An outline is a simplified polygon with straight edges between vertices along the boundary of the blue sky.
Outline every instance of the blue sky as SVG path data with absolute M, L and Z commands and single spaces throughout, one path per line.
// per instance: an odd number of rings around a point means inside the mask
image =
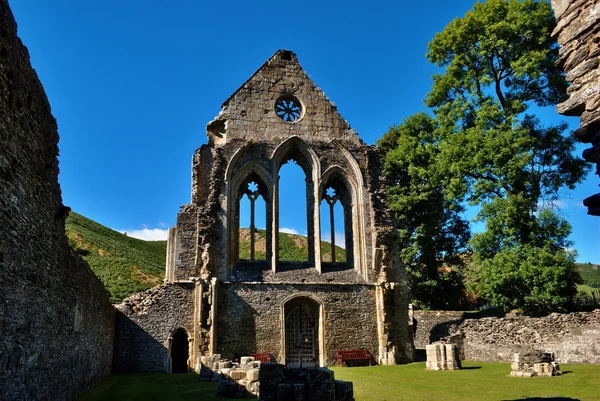
M 75 1 L 71 0 L 13 0 L 9 2 L 19 26 L 19 35 L 29 49 L 32 63 L 42 81 L 59 124 L 60 142 L 60 181 L 66 206 L 109 227 L 150 237 L 163 235 L 166 228 L 173 225 L 180 206 L 190 202 L 191 158 L 195 149 L 206 142 L 205 125 L 219 113 L 221 103 L 280 47 L 294 51 L 310 77 L 320 86 L 366 143 L 373 144 L 392 125 L 425 108 L 422 100 L 431 87 L 431 76 L 436 70 L 425 58 L 428 41 L 452 19 L 463 15 L 476 1 L 468 0 L 413 2 L 386 1 L 366 2 L 342 1 L 265 2 L 236 1 L 224 2 L 136 0 Z M 598 178 L 591 175 L 574 191 L 564 194 L 558 206 L 573 227 L 573 239 L 581 261 L 600 262 L 598 247 L 599 219 L 587 215 L 580 201 L 598 190 Z M 304 206 L 296 203 L 301 174 L 299 168 L 287 174 L 286 204 L 290 211 L 282 210 L 281 226 L 301 233 L 306 231 L 305 216 L 297 211 Z M 550 108 L 537 114 L 547 125 L 563 119 L 576 129 L 579 119 L 561 117 Z

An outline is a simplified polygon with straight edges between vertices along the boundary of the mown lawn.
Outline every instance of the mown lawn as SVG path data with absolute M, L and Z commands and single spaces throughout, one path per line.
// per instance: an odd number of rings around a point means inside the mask
M 600 365 L 561 365 L 561 369 L 567 373 L 561 377 L 523 378 L 509 376 L 510 367 L 509 363 L 489 363 L 465 362 L 463 371 L 426 371 L 424 362 L 405 365 L 345 368 L 333 368 L 337 379 L 353 381 L 356 401 L 437 400 L 443 401 L 464 400 L 587 400 L 600 400 Z M 125 400 L 196 400 L 229 400 L 215 397 L 216 382 L 199 382 L 196 374 L 175 375 L 165 374 L 132 374 L 112 376 L 82 396 L 79 400 L 86 401 Z

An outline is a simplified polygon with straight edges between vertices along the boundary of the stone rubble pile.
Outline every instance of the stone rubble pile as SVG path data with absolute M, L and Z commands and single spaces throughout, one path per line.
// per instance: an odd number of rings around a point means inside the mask
M 224 359 L 217 354 L 212 356 L 205 356 L 201 358 L 200 380 L 206 380 L 219 381 L 216 397 L 245 398 L 257 397 L 261 400 L 284 401 L 354 401 L 352 383 L 334 379 L 334 372 L 326 368 L 288 368 L 283 365 L 274 363 L 262 363 L 251 357 L 241 357 L 239 363 Z
M 327 368 L 287 368 L 283 365 L 271 363 L 263 363 L 260 368 L 260 400 L 287 401 L 354 401 L 352 383 L 334 379 L 334 372 Z
M 200 380 L 207 380 L 218 381 L 217 396 L 224 397 L 235 397 L 239 398 L 258 397 L 259 393 L 259 374 L 261 362 L 252 357 L 241 357 L 239 363 L 221 358 L 221 354 L 216 354 L 212 356 L 201 356 Z
M 510 375 L 513 376 L 525 377 L 542 376 L 554 376 L 563 375 L 558 364 L 555 360 L 553 353 L 550 353 L 534 350 L 526 352 L 514 354 Z

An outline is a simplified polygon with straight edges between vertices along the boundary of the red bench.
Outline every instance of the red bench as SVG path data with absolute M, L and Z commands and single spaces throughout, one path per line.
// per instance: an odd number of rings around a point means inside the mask
M 256 361 L 260 361 L 262 363 L 270 363 L 271 361 L 271 354 L 267 352 L 263 352 L 265 353 L 258 353 L 250 354 L 247 356 L 253 357 Z
M 371 366 L 372 358 L 372 354 L 368 353 L 366 349 L 360 350 L 336 350 L 337 362 L 338 366 Z

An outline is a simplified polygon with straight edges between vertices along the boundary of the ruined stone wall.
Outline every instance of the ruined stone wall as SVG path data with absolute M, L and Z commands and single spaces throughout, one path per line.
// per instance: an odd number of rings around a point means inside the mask
M 102 284 L 86 263 L 72 251 L 67 242 L 63 224 L 69 209 L 63 206 L 58 181 L 58 137 L 57 126 L 42 86 L 30 64 L 28 51 L 17 36 L 17 27 L 6 0 L 0 0 L 0 398 L 4 400 L 44 399 L 60 400 L 71 399 L 109 374 L 111 369 L 114 323 L 114 309 Z
M 442 311 L 420 310 L 416 310 L 412 313 L 416 322 L 416 334 L 414 340 L 415 348 L 424 349 L 427 344 L 440 340 L 440 338 L 448 335 L 448 325 L 455 323 L 459 323 L 464 320 L 465 312 L 459 311 Z
M 435 342 L 442 336 L 458 334 L 463 335 L 463 348 L 465 359 L 493 362 L 511 362 L 514 353 L 521 352 L 525 349 L 531 349 L 556 353 L 559 363 L 587 363 L 600 364 L 600 308 L 592 312 L 581 312 L 566 314 L 554 313 L 546 317 L 537 318 L 529 317 L 507 317 L 503 318 L 489 317 L 478 319 L 464 319 L 465 312 L 441 311 L 415 311 L 414 315 L 418 323 L 416 344 L 420 346 L 427 341 L 428 333 Z
M 113 363 L 113 371 L 118 372 L 170 372 L 168 344 L 169 337 L 179 328 L 184 328 L 187 332 L 190 339 L 193 335 L 194 293 L 194 284 L 165 284 L 125 299 L 122 304 L 117 305 L 117 315 L 115 335 L 115 345 Z
M 209 135 L 209 141 L 218 144 L 234 139 L 257 140 L 267 137 L 274 141 L 281 141 L 295 135 L 306 139 L 319 138 L 323 140 L 337 139 L 356 144 L 360 141 L 356 134 L 339 114 L 336 107 L 308 77 L 298 62 L 294 53 L 284 50 L 278 52 L 272 57 L 228 99 L 223 104 L 223 109 L 217 118 L 209 124 L 209 130 L 217 135 Z M 284 124 L 276 114 L 274 104 L 282 94 L 292 94 L 300 99 L 306 111 L 302 119 L 292 124 Z M 285 75 L 280 74 L 285 68 Z
M 557 25 L 553 33 L 557 38 L 560 48 L 560 54 L 559 63 L 566 72 L 566 78 L 571 84 L 567 91 L 569 99 L 557 106 L 557 112 L 569 116 L 580 116 L 581 127 L 574 134 L 581 142 L 593 144 L 593 147 L 583 152 L 583 158 L 591 163 L 595 163 L 598 168 L 595 174 L 600 174 L 600 24 L 600 0 L 552 0 L 552 4 L 557 20 Z M 588 213 L 594 215 L 600 215 L 600 193 L 584 199 L 584 205 L 588 207 Z
M 377 358 L 378 346 L 375 287 L 363 285 L 334 285 L 270 284 L 222 283 L 219 287 L 219 318 L 217 324 L 217 352 L 231 358 L 237 353 L 241 354 L 255 352 L 271 352 L 280 362 L 282 358 L 282 307 L 285 300 L 291 296 L 311 295 L 322 302 L 324 311 L 325 353 L 328 366 L 336 362 L 335 351 L 341 349 L 360 349 L 365 348 Z

